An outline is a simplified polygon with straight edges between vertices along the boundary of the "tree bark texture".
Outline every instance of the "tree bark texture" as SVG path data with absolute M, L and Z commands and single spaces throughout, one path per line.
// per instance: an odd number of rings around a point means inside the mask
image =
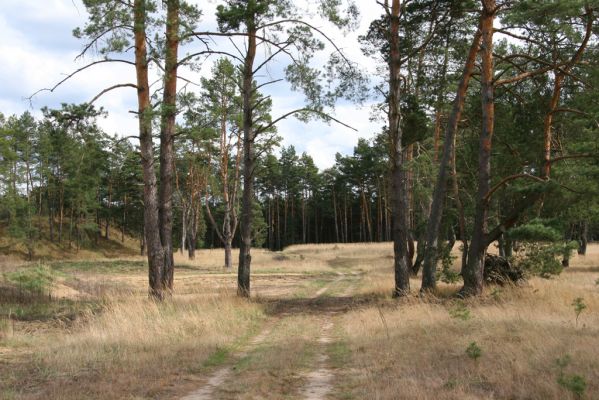
M 154 157 L 152 137 L 152 121 L 148 75 L 148 65 L 145 28 L 146 24 L 146 2 L 142 0 L 135 0 L 134 7 L 135 62 L 136 68 L 140 146 L 144 186 L 143 196 L 144 204 L 144 224 L 145 246 L 148 259 L 149 279 L 149 293 L 152 298 L 162 300 L 164 296 L 163 272 L 164 268 L 164 252 L 160 238 L 160 233 L 158 209 L 158 197 L 156 176 L 154 170 Z
M 496 10 L 495 0 L 482 0 L 483 8 L 481 22 L 482 41 L 481 46 L 481 92 L 482 114 L 482 127 L 479 138 L 478 177 L 478 183 L 472 239 L 469 250 L 466 268 L 462 270 L 464 285 L 460 293 L 465 296 L 482 294 L 483 282 L 484 262 L 487 248 L 486 233 L 489 201 L 486 194 L 490 191 L 492 138 L 494 131 L 494 88 L 493 77 L 494 73 L 493 60 L 493 26 Z
M 170 292 L 173 288 L 174 268 L 172 235 L 173 221 L 172 204 L 173 200 L 174 164 L 174 147 L 176 108 L 177 82 L 179 32 L 179 0 L 167 0 L 167 5 L 165 69 L 160 143 L 160 180 L 159 197 L 160 233 L 164 259 L 163 287 Z
M 249 23 L 247 28 L 248 30 L 248 44 L 246 56 L 244 61 L 242 94 L 243 98 L 243 188 L 241 214 L 240 237 L 240 245 L 238 271 L 238 295 L 242 297 L 250 297 L 250 279 L 252 232 L 252 214 L 254 194 L 254 177 L 255 157 L 252 106 L 251 102 L 253 78 L 253 67 L 256 51 L 256 29 L 253 23 Z
M 408 228 L 407 224 L 409 220 L 406 187 L 407 172 L 405 170 L 402 143 L 401 112 L 400 108 L 401 90 L 401 61 L 399 37 L 400 11 L 400 0 L 392 0 L 389 30 L 390 55 L 389 60 L 389 114 L 388 114 L 391 168 L 392 192 L 391 198 L 393 239 L 394 247 L 394 262 L 395 282 L 394 297 L 406 296 L 411 288 L 409 280 L 410 274 L 408 259 Z

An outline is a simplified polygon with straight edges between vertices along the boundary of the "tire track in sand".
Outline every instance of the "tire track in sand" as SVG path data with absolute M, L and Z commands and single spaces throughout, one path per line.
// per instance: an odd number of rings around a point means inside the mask
M 321 330 L 321 334 L 318 340 L 320 351 L 316 360 L 317 369 L 306 374 L 307 381 L 301 392 L 301 398 L 308 400 L 323 400 L 333 389 L 333 385 L 334 373 L 328 367 L 329 356 L 326 353 L 326 348 L 333 340 L 331 333 L 334 326 L 332 319 L 337 312 L 328 312 L 322 321 Z M 354 288 L 351 283 L 341 296 L 346 297 L 350 296 Z
M 232 363 L 230 361 L 228 365 L 219 368 L 210 375 L 205 385 L 197 390 L 190 393 L 185 396 L 180 398 L 180 400 L 207 400 L 214 399 L 214 395 L 215 391 L 229 380 L 234 372 Z M 237 352 L 232 355 L 231 360 L 238 360 L 248 355 L 248 353 L 265 341 L 270 334 L 275 323 L 279 321 L 281 317 L 271 322 L 257 335 Z M 340 274 L 337 278 L 326 285 L 314 293 L 309 299 L 315 299 L 323 295 L 331 286 L 344 278 L 344 276 Z

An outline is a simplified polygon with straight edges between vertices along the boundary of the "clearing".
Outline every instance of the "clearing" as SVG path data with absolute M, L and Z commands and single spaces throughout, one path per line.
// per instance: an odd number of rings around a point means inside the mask
M 599 245 L 590 246 L 587 256 L 576 256 L 562 275 L 549 280 L 534 277 L 521 287 L 487 287 L 482 298 L 461 301 L 451 297 L 461 286 L 441 283 L 439 298 L 418 297 L 419 279 L 412 279 L 412 296 L 397 301 L 390 298 L 393 282 L 391 243 L 373 244 L 341 244 L 292 246 L 281 252 L 253 251 L 251 302 L 235 297 L 236 273 L 222 270 L 222 250 L 201 250 L 193 262 L 178 254 L 174 297 L 161 305 L 146 299 L 146 265 L 141 257 L 53 262 L 43 269 L 55 279 L 50 298 L 47 293 L 33 297 L 20 290 L 5 291 L 0 301 L 0 399 L 375 399 L 554 399 L 599 398 Z M 577 317 L 573 303 L 577 297 L 586 306 Z M 42 269 L 37 262 L 17 269 L 21 270 Z M 14 273 L 15 267 L 4 265 L 2 272 Z

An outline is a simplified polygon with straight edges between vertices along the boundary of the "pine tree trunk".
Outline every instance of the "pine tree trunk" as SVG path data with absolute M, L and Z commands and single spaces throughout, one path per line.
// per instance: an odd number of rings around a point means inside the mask
M 164 259 L 163 287 L 169 292 L 173 290 L 174 269 L 173 246 L 172 238 L 173 216 L 172 205 L 173 199 L 174 155 L 174 146 L 176 110 L 177 80 L 179 35 L 179 0 L 167 0 L 166 42 L 165 69 L 162 114 L 160 142 L 160 180 L 159 199 L 160 233 Z
M 391 163 L 392 195 L 391 199 L 394 253 L 395 287 L 393 295 L 397 297 L 408 295 L 410 288 L 409 273 L 407 254 L 408 229 L 407 224 L 408 218 L 406 184 L 406 174 L 403 156 L 400 103 L 401 97 L 401 62 L 399 36 L 400 12 L 400 0 L 393 0 L 392 3 L 389 29 L 390 35 L 389 80 L 389 134 L 391 146 Z
M 276 243 L 277 250 L 281 250 L 282 249 L 281 238 L 281 233 L 280 212 L 280 196 L 277 196 L 276 203 L 276 229 L 277 233 L 276 235 L 276 239 L 277 245 Z
M 125 239 L 126 219 L 127 198 L 127 197 L 125 194 L 124 198 L 123 213 L 122 219 L 121 238 L 121 242 L 124 243 Z
M 225 267 L 227 271 L 231 271 L 232 269 L 232 238 L 228 238 L 230 239 L 226 239 L 224 246 L 225 260 Z
M 112 184 L 113 183 L 109 184 L 108 193 L 107 218 L 106 216 L 105 225 L 105 239 L 109 240 L 109 232 L 110 218 L 112 199 Z
M 182 201 L 181 226 L 181 246 L 180 251 L 182 255 L 186 248 L 187 243 L 187 239 L 188 225 L 189 224 L 188 220 L 189 208 L 186 203 L 183 199 L 183 194 L 181 197 Z
M 252 108 L 251 100 L 253 79 L 253 65 L 256 52 L 256 29 L 251 21 L 248 25 L 248 42 L 247 53 L 244 61 L 243 76 L 243 88 L 242 92 L 243 98 L 243 178 L 242 211 L 241 216 L 239 262 L 238 267 L 238 295 L 242 297 L 250 297 L 250 280 L 252 233 L 252 214 L 254 194 L 253 175 L 255 164 L 255 157 L 253 123 Z
M 142 0 L 135 0 L 134 5 L 135 62 L 136 66 L 138 103 L 138 110 L 141 160 L 143 173 L 144 189 L 143 197 L 144 201 L 144 245 L 141 249 L 147 251 L 149 275 L 149 293 L 150 297 L 161 301 L 164 297 L 163 273 L 164 269 L 164 251 L 161 244 L 158 208 L 158 197 L 156 176 L 154 172 L 154 155 L 152 137 L 152 110 L 150 102 L 150 92 L 148 80 L 148 65 L 146 45 L 146 2 Z
M 341 242 L 340 241 L 339 232 L 338 220 L 337 211 L 337 206 L 336 197 L 334 189 L 332 191 L 333 209 L 334 223 L 335 241 L 337 243 Z
M 486 196 L 490 189 L 491 169 L 491 156 L 492 140 L 494 129 L 494 86 L 493 77 L 494 73 L 493 60 L 493 25 L 496 9 L 495 0 L 482 0 L 483 8 L 481 22 L 482 41 L 481 46 L 482 71 L 481 78 L 482 127 L 479 139 L 478 184 L 473 230 L 466 268 L 462 270 L 464 285 L 460 292 L 462 296 L 478 295 L 482 293 L 483 285 L 484 262 L 487 248 L 486 234 L 488 210 L 488 200 Z
M 225 211 L 225 220 L 223 226 L 224 231 L 223 234 L 225 253 L 224 265 L 227 270 L 231 270 L 232 268 L 231 250 L 232 246 L 233 233 L 231 229 L 231 225 L 230 214 L 228 211 Z
M 586 220 L 581 223 L 582 227 L 580 235 L 580 245 L 577 251 L 579 255 L 586 255 L 587 248 L 588 242 L 588 220 L 587 222 Z
M 195 258 L 195 253 L 197 245 L 197 234 L 195 233 L 190 232 L 187 236 L 187 241 L 186 246 L 187 244 L 188 259 L 190 260 L 194 260 Z

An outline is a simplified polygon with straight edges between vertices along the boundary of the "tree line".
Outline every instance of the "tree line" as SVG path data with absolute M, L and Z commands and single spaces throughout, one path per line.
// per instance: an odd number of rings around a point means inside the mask
M 47 234 L 52 241 L 75 247 L 114 235 L 113 228 L 137 236 L 148 258 L 150 294 L 159 300 L 173 289 L 173 251 L 180 249 L 193 258 L 197 247 L 224 247 L 224 267 L 233 268 L 231 249 L 239 246 L 238 294 L 249 296 L 252 245 L 277 250 L 298 243 L 393 241 L 396 297 L 410 293 L 409 277 L 422 271 L 422 291 L 435 291 L 439 263 L 458 240 L 462 242 L 463 296 L 482 292 L 485 255 L 490 244 L 498 241 L 502 255 L 509 255 L 524 240 L 523 229 L 542 242 L 547 228 L 556 241 L 579 240 L 581 253 L 597 230 L 597 109 L 595 88 L 597 77 L 596 5 L 590 1 L 452 1 L 446 0 L 378 1 L 382 16 L 372 22 L 358 43 L 377 66 L 377 75 L 367 79 L 360 66 L 349 60 L 324 29 L 311 24 L 302 9 L 289 2 L 259 0 L 219 2 L 216 15 L 218 31 L 201 31 L 200 10 L 184 1 L 125 1 L 85 0 L 90 21 L 73 33 L 87 42 L 81 56 L 94 52 L 99 56 L 58 84 L 65 84 L 81 70 L 122 62 L 135 69 L 137 81 L 110 85 L 88 103 L 43 110 L 43 118 L 37 122 L 28 114 L 2 119 L 2 217 L 13 236 L 21 238 L 32 258 L 36 240 Z M 276 123 L 293 115 L 305 121 L 316 117 L 345 129 L 352 123 L 336 119 L 333 106 L 338 99 L 374 102 L 372 119 L 381 129 L 373 140 L 360 140 L 351 155 L 337 154 L 334 166 L 320 172 L 309 155 L 281 145 Z M 138 142 L 108 136 L 95 123 L 105 112 L 92 106 L 96 98 L 124 88 L 134 88 L 137 94 Z M 311 5 L 332 29 L 355 29 L 359 7 L 351 2 L 321 0 Z M 273 115 L 269 87 L 283 80 L 305 97 L 305 105 L 282 115 Z M 216 58 L 209 75 L 195 83 L 197 90 L 189 90 L 190 79 L 181 75 L 183 69 L 193 71 L 208 56 Z M 288 63 L 280 78 L 260 73 L 274 62 Z M 159 73 L 163 87 L 152 92 L 149 73 Z M 316 65 L 316 54 L 329 50 L 326 66 Z M 214 47 L 215 38 L 227 38 L 234 46 Z

